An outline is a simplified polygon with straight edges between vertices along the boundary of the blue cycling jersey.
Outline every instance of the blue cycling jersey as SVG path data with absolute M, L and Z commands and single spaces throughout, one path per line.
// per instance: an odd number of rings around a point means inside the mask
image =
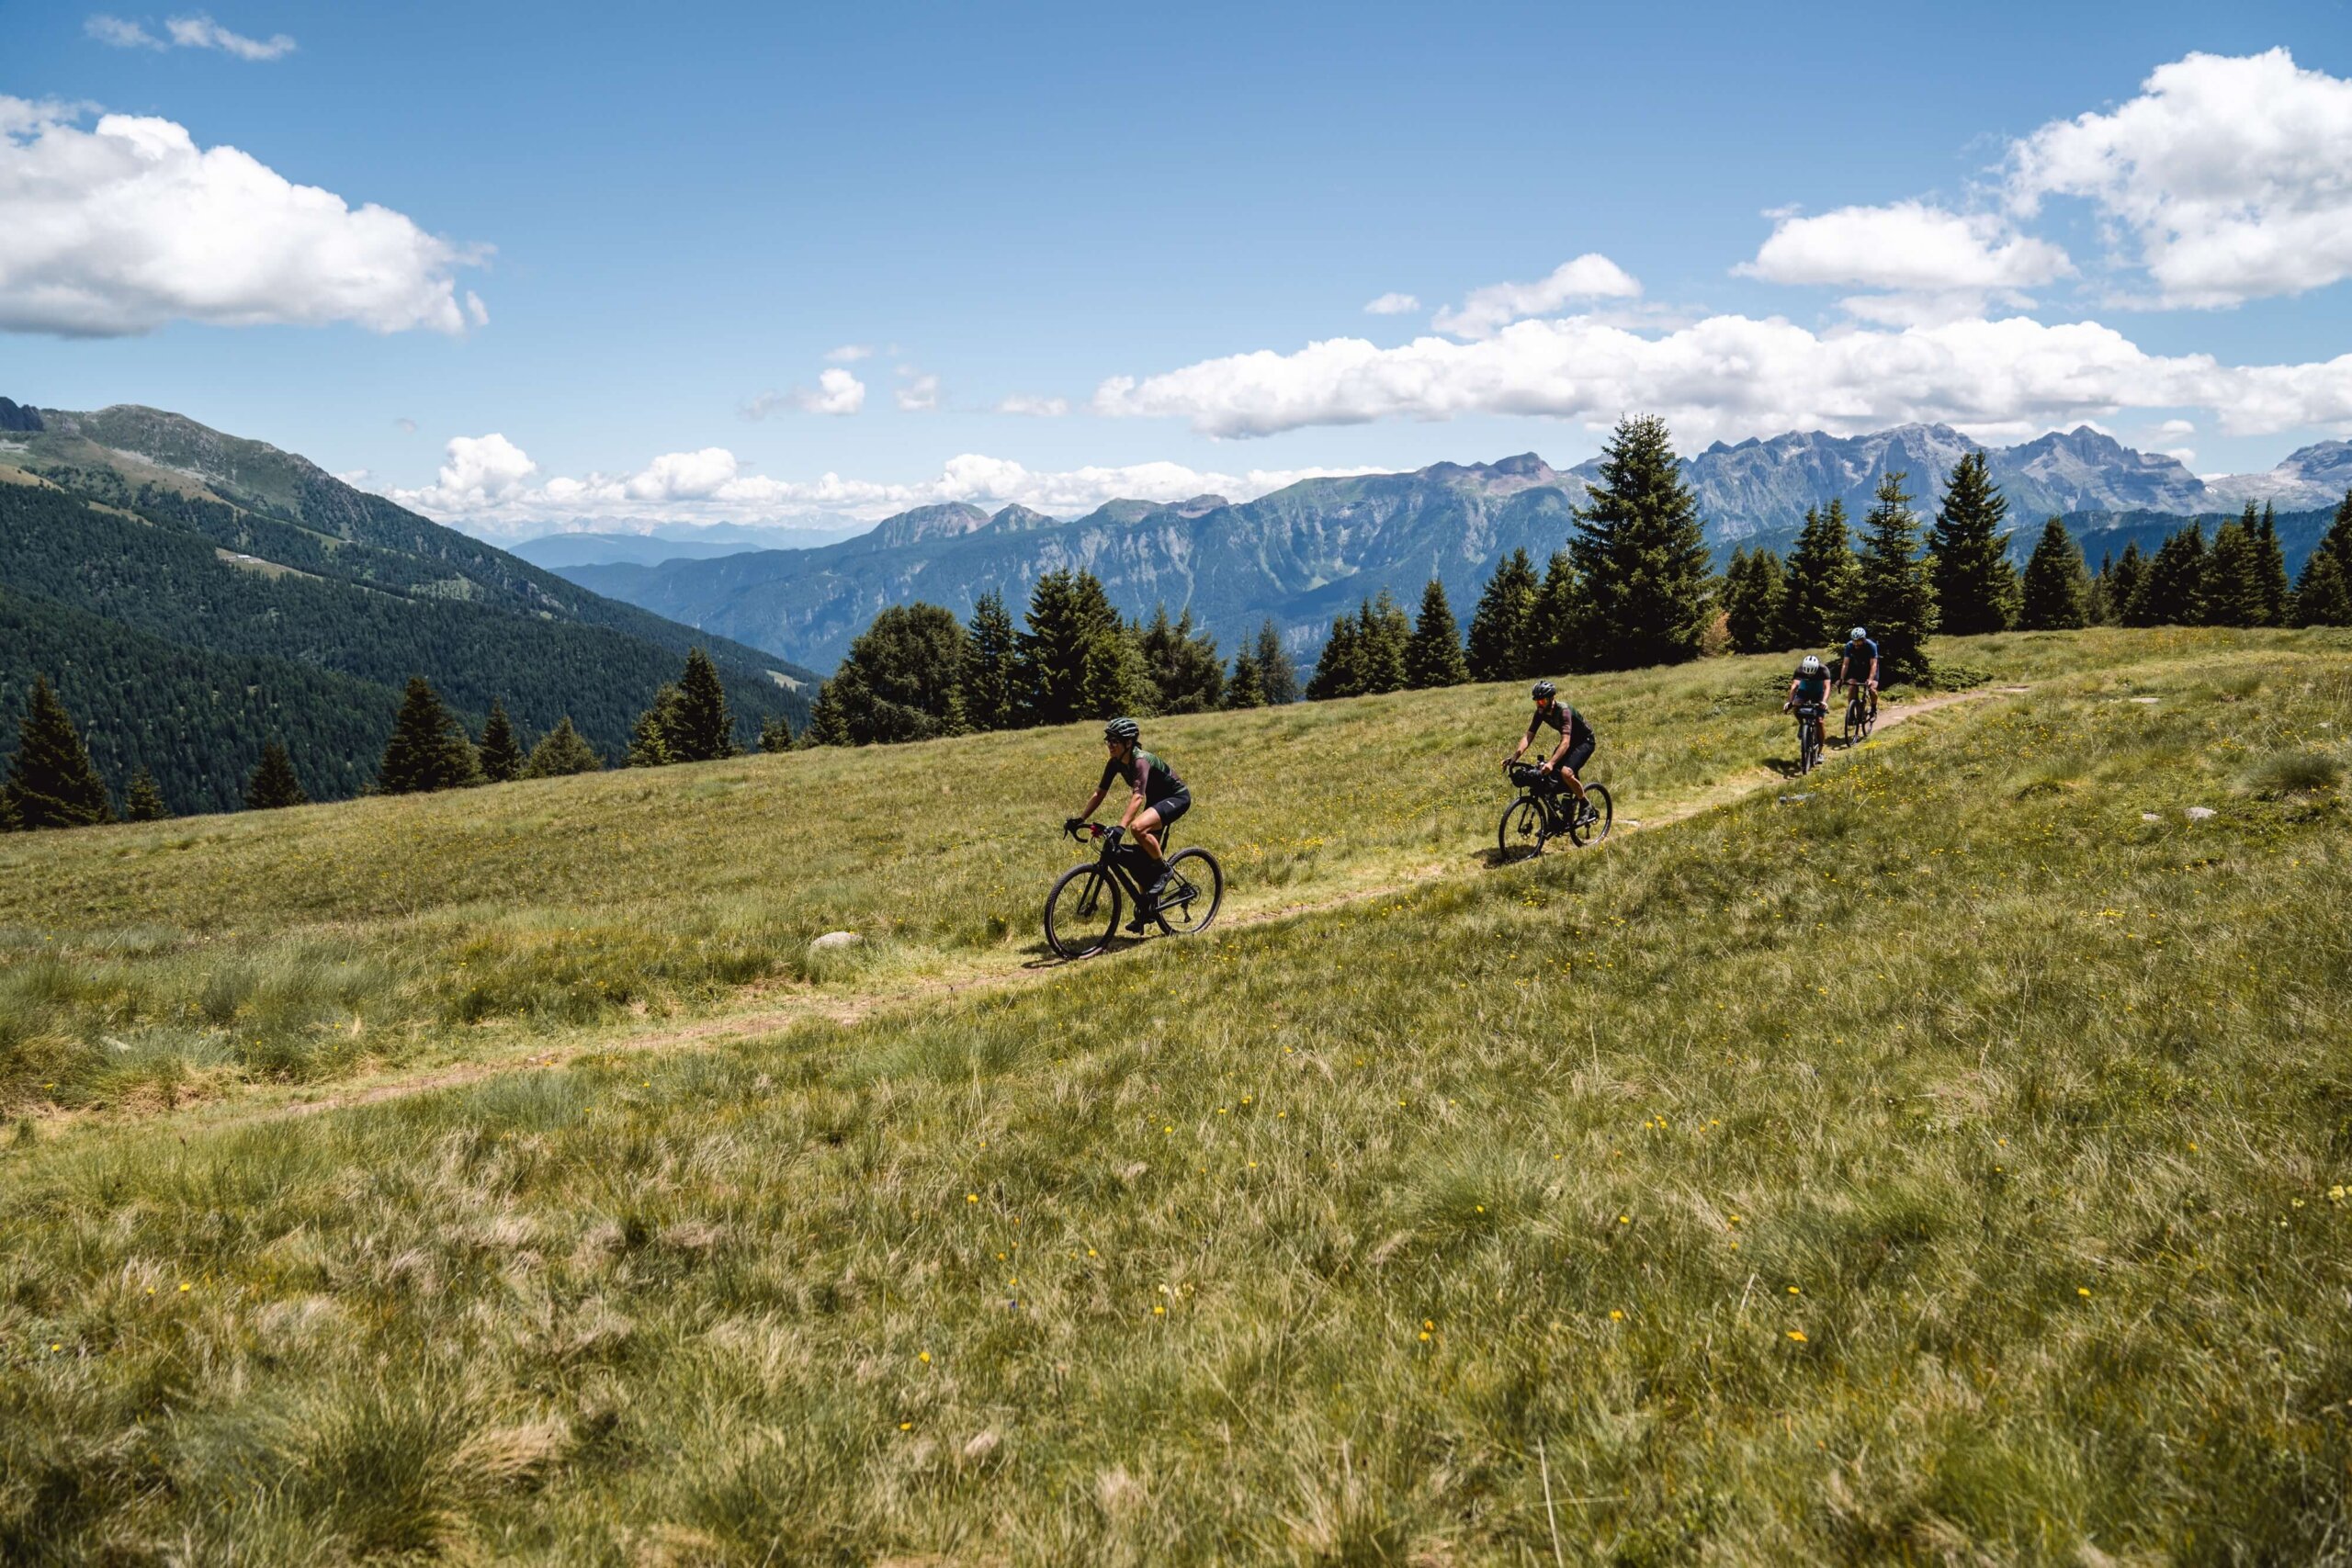
M 1842 654 L 1845 663 L 1845 679 L 1858 681 L 1867 680 L 1879 656 L 1878 645 L 1868 637 L 1850 641 L 1844 646 Z

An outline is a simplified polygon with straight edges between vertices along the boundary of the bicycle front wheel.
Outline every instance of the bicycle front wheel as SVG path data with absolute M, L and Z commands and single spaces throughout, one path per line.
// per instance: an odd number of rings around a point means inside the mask
M 1870 728 L 1866 710 L 1860 700 L 1851 700 L 1846 709 L 1844 743 L 1849 749 L 1858 745 L 1868 736 Z
M 1058 879 L 1046 900 L 1044 920 L 1047 944 L 1061 957 L 1076 960 L 1106 948 L 1116 931 L 1121 910 L 1121 895 L 1115 879 L 1098 864 L 1076 866 Z
M 1172 934 L 1193 934 L 1205 929 L 1215 918 L 1222 899 L 1222 872 L 1217 861 L 1204 850 L 1193 847 L 1170 857 L 1168 863 L 1169 880 L 1158 902 L 1156 918 L 1163 931 Z
M 1596 784 L 1588 784 L 1584 786 L 1592 815 L 1589 818 L 1578 815 L 1570 829 L 1571 840 L 1580 846 L 1603 840 L 1610 835 L 1613 816 L 1613 802 L 1606 786 Z
M 1523 795 L 1508 807 L 1500 820 L 1497 836 L 1499 860 L 1508 863 L 1532 857 L 1540 852 L 1548 832 L 1548 823 L 1544 803 L 1534 795 Z

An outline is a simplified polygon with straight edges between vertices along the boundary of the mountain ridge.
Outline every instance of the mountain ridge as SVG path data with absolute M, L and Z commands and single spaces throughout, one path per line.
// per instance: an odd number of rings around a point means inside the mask
M 562 574 L 596 590 L 823 668 L 884 605 L 922 597 L 965 615 L 978 593 L 994 588 L 1016 607 L 1040 574 L 1069 566 L 1095 571 L 1124 613 L 1147 615 L 1155 602 L 1190 610 L 1230 646 L 1271 617 L 1296 651 L 1311 650 L 1332 615 L 1385 589 L 1409 607 L 1434 575 L 1464 617 L 1497 558 L 1524 547 L 1542 562 L 1566 539 L 1572 513 L 1600 474 L 1598 458 L 1559 470 L 1531 451 L 1483 463 L 1438 462 L 1410 472 L 1306 479 L 1238 505 L 1210 495 L 1171 504 L 1118 499 L 1066 522 L 1011 505 L 991 516 L 964 502 L 914 510 L 841 545 L 647 565 L 582 566 Z M 1905 469 L 1916 509 L 1928 516 L 1950 469 L 1978 446 L 1948 424 L 1913 423 L 1854 437 L 1804 431 L 1709 446 L 1683 461 L 1719 560 L 1737 545 L 1785 546 L 1809 506 L 1837 498 L 1858 525 L 1883 472 Z M 2161 536 L 2148 519 L 2234 511 L 2239 503 L 2167 455 L 2142 453 L 2087 425 L 1985 451 L 1993 476 L 2008 498 L 2021 558 L 2039 518 L 2059 514 L 2120 529 L 2111 542 Z M 2352 482 L 2352 442 L 2309 446 L 2287 460 L 2274 494 L 2307 497 L 2341 464 Z M 2301 513 L 2282 521 L 2282 541 L 2297 560 L 2312 531 Z

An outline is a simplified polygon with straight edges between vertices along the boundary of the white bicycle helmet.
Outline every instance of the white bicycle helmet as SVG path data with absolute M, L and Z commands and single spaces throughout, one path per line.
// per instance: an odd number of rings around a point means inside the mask
M 1816 656 L 1807 655 L 1802 661 L 1800 668 L 1802 672 L 1808 675 L 1819 673 L 1823 668 L 1822 660 Z
M 1861 640 L 1866 638 L 1868 635 L 1865 627 L 1857 626 L 1850 630 L 1849 637 L 1854 640 Z

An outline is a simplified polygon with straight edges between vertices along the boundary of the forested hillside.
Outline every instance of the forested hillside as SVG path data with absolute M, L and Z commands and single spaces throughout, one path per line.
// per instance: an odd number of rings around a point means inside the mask
M 408 676 L 425 675 L 476 729 L 495 698 L 529 736 L 566 717 L 608 759 L 626 752 L 632 724 L 694 645 L 710 648 L 747 746 L 772 717 L 804 723 L 809 671 L 595 594 L 328 477 L 302 459 L 148 410 L 110 410 L 96 417 L 37 412 L 44 425 L 0 448 L 0 727 L 15 725 L 33 675 L 47 673 L 80 725 L 109 787 L 120 793 L 137 765 L 153 772 L 175 812 L 230 807 L 266 739 L 284 739 L 308 790 L 320 798 L 350 794 L 369 780 Z M 90 429 L 139 449 L 91 440 Z

